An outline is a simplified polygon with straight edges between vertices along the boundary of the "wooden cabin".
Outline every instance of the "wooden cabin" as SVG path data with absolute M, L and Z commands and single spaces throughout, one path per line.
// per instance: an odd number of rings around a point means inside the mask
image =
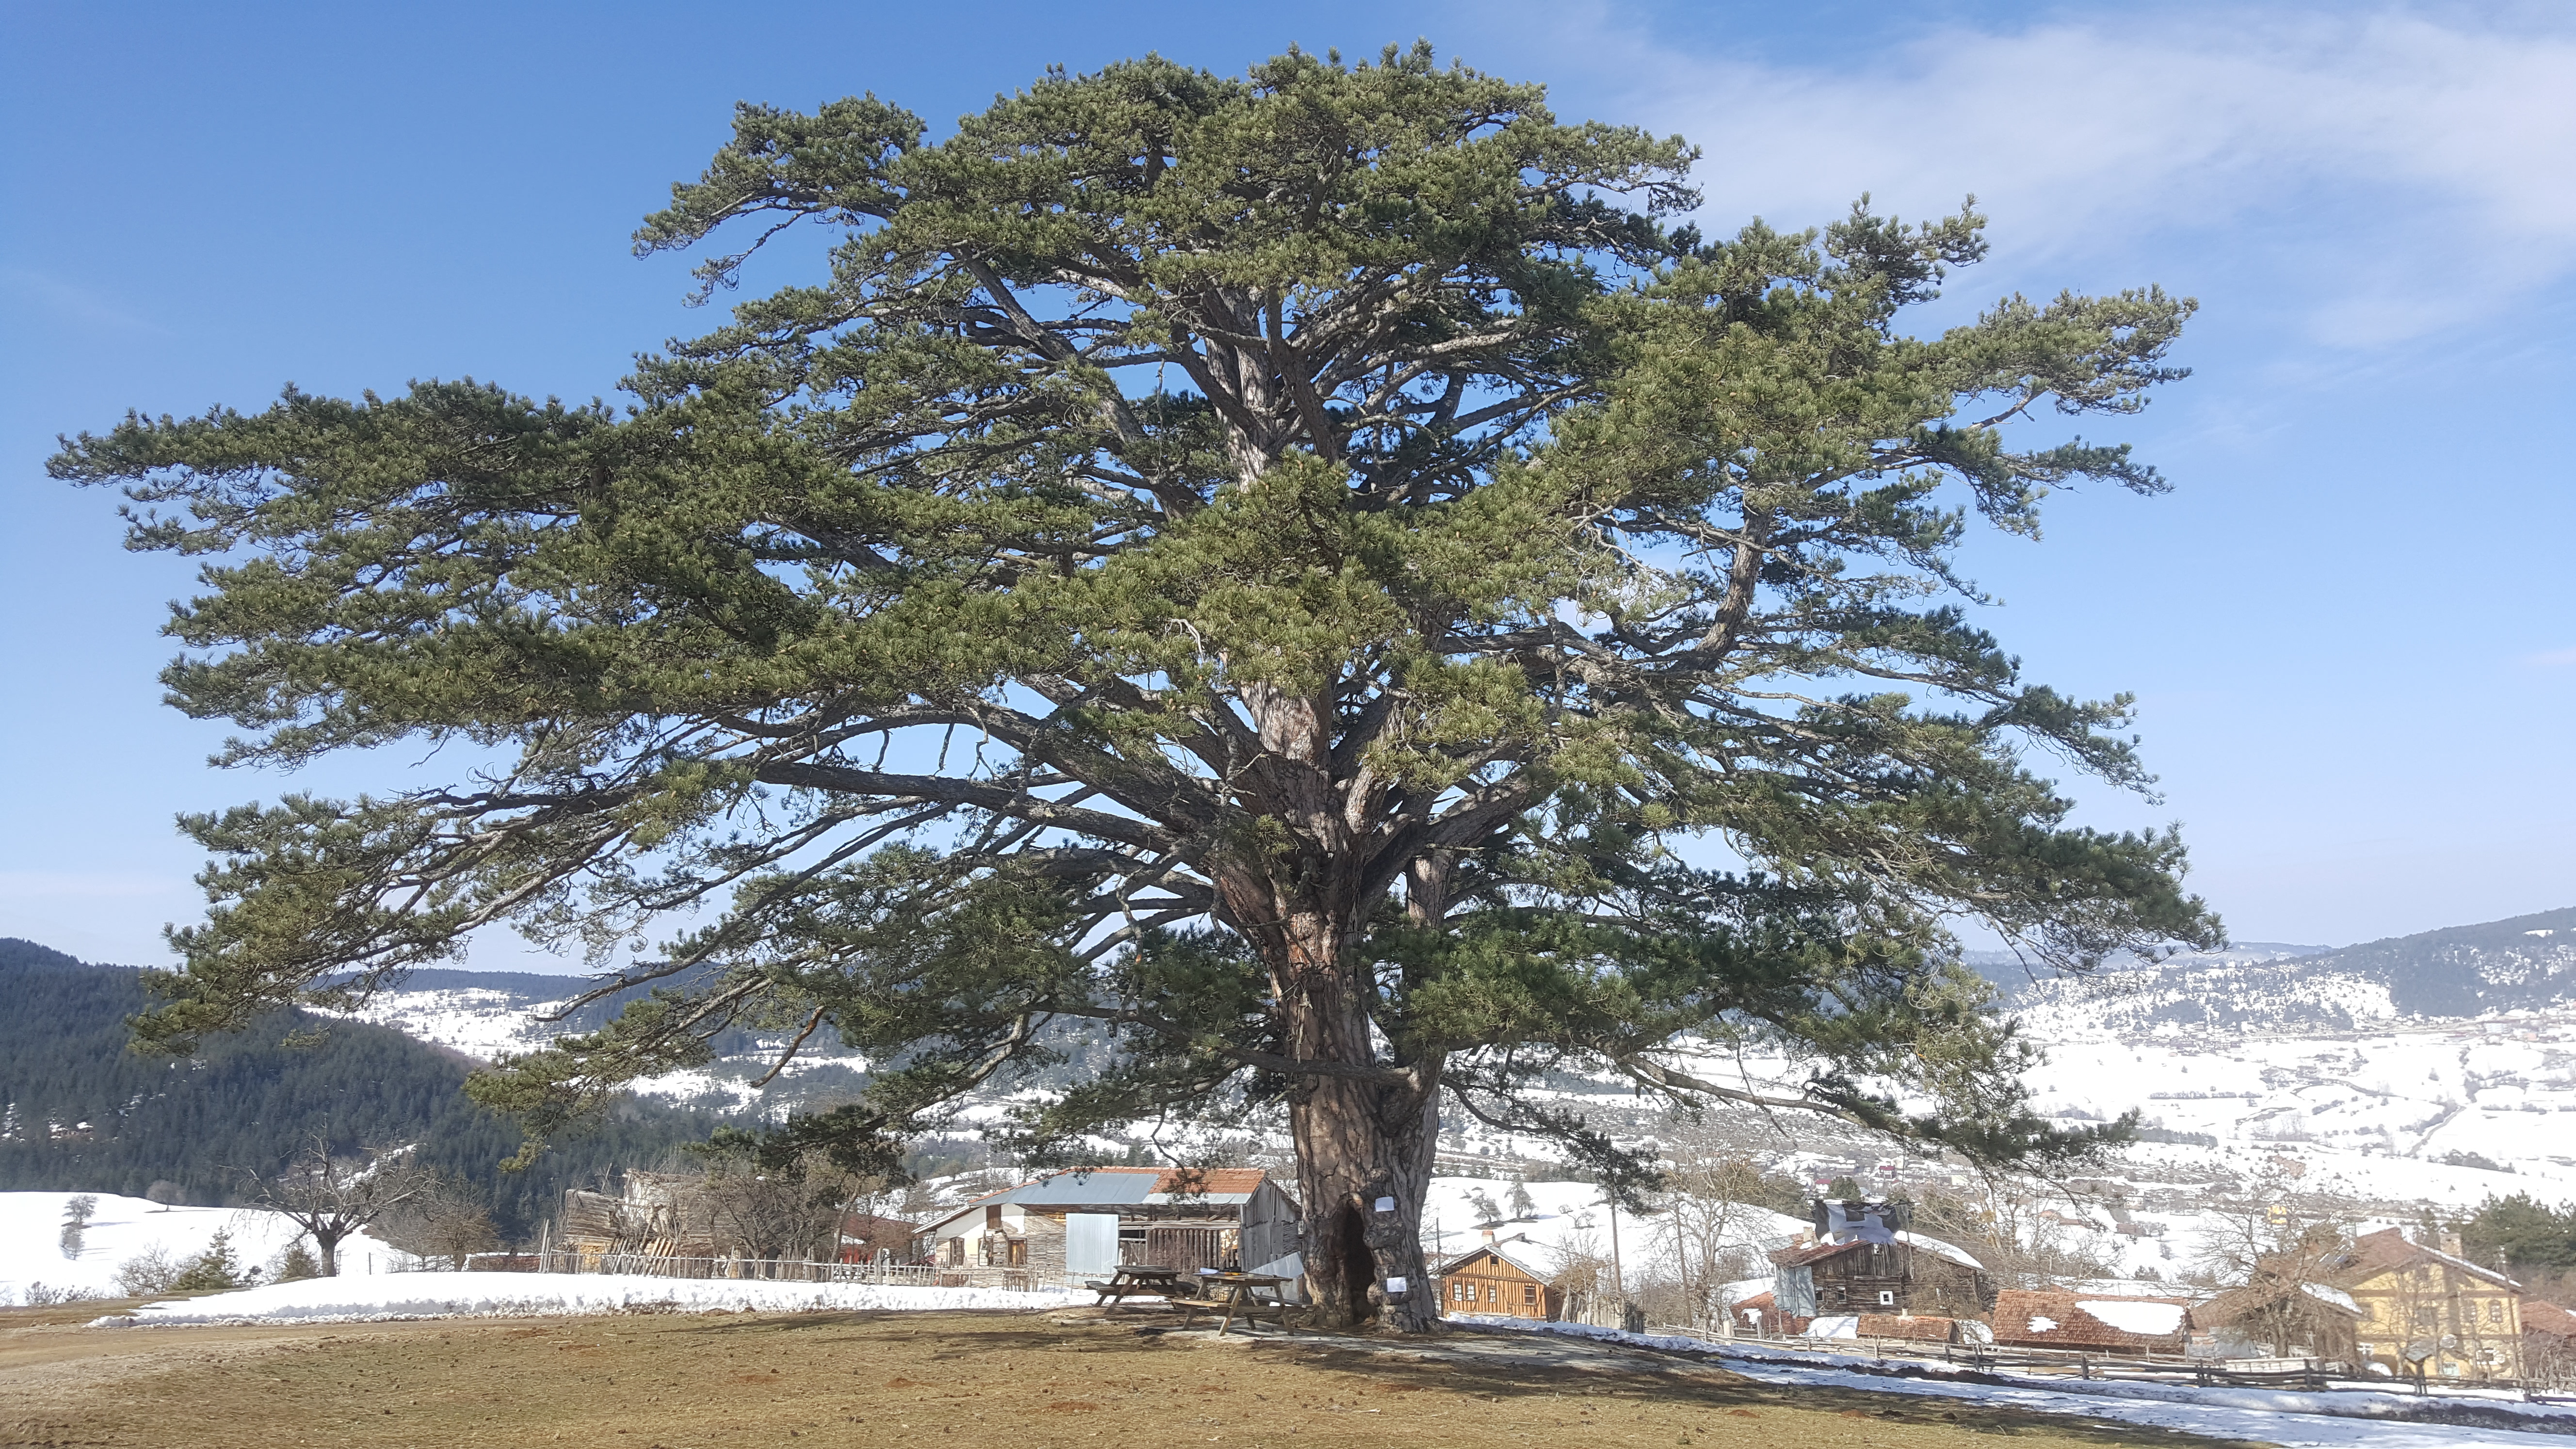
M 1298 1277 L 1301 1215 L 1297 1202 L 1261 1168 L 1098 1167 L 1064 1170 L 976 1199 L 926 1227 L 915 1242 L 928 1261 L 954 1272 L 958 1282 L 981 1286 L 1056 1286 L 1106 1276 L 1122 1263 L 1171 1267 L 1192 1278 L 1201 1270 L 1233 1267 Z
M 1445 1314 L 1506 1316 L 1556 1322 L 1565 1309 L 1565 1291 L 1550 1285 L 1549 1274 L 1525 1240 L 1484 1245 L 1447 1263 L 1438 1270 L 1440 1300 Z
M 1866 1314 L 1962 1318 L 1980 1318 L 1994 1299 L 1991 1281 L 1977 1259 L 1952 1245 L 1904 1230 L 1902 1205 L 1826 1202 L 1815 1203 L 1818 1238 L 1773 1252 L 1775 1305 L 1783 1319 L 1805 1320 Z
M 2522 1306 L 2522 1360 L 2524 1377 L 2528 1382 L 2561 1391 L 2576 1387 L 2576 1314 L 2560 1306 L 2538 1299 L 2526 1299 Z
M 1961 1332 L 1961 1320 L 1938 1316 L 1863 1314 L 1859 1315 L 1854 1335 L 1859 1339 L 1894 1340 L 1939 1344 L 1975 1341 Z
M 660 1258 L 721 1257 L 729 1247 L 718 1227 L 714 1206 L 695 1175 L 658 1173 L 629 1169 L 623 1175 L 617 1195 L 572 1188 L 564 1193 L 554 1247 L 594 1260 L 606 1254 L 635 1254 Z

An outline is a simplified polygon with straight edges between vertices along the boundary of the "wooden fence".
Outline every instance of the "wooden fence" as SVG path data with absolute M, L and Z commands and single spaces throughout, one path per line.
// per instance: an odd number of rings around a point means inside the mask
M 566 1249 L 537 1253 L 481 1253 L 467 1258 L 466 1270 L 635 1275 L 672 1278 L 867 1284 L 933 1287 L 965 1286 L 965 1275 L 933 1265 L 756 1259 L 733 1257 L 689 1257 L 628 1253 L 587 1254 Z

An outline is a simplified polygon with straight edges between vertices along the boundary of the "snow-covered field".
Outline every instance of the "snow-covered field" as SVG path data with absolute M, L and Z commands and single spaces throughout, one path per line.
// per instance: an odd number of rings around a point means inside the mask
M 113 1297 L 118 1267 L 154 1246 L 180 1262 L 206 1251 L 217 1232 L 228 1232 L 239 1263 L 246 1268 L 263 1267 L 301 1233 L 277 1214 L 259 1210 L 180 1207 L 165 1208 L 141 1199 L 100 1194 L 78 1258 L 65 1258 L 59 1245 L 65 1203 L 76 1194 L 61 1192 L 0 1192 L 0 1307 L 25 1302 L 30 1284 Z M 402 1256 L 382 1243 L 362 1236 L 343 1242 L 340 1251 L 341 1273 L 357 1277 L 391 1271 Z
M 411 1318 L 576 1315 L 627 1312 L 791 1312 L 825 1310 L 1031 1310 L 1061 1308 L 1093 1301 L 1088 1292 L 673 1279 L 639 1275 L 423 1272 L 299 1281 L 143 1306 L 135 1315 L 101 1320 L 103 1324 L 190 1325 L 242 1322 L 338 1322 Z
M 2387 990 L 2347 973 L 2278 964 L 2313 948 L 2248 947 L 2177 970 L 2131 972 L 2034 987 L 2016 1010 L 2049 1059 L 2029 1077 L 2040 1109 L 2069 1122 L 2105 1121 L 2138 1107 L 2150 1128 L 2209 1140 L 2142 1144 L 2098 1177 L 2119 1186 L 2122 1221 L 2099 1207 L 2069 1212 L 2051 1230 L 2125 1277 L 2173 1279 L 2219 1230 L 2216 1202 L 2257 1188 L 2314 1198 L 2361 1229 L 2417 1220 L 2424 1206 L 2465 1211 L 2490 1196 L 2528 1191 L 2548 1202 L 2576 1199 L 2576 1008 L 2521 1009 L 2473 1019 L 2397 1016 Z M 369 1008 L 370 1018 L 480 1056 L 539 1045 L 553 1030 L 533 1020 L 530 1000 L 487 989 L 391 991 Z M 1823 1181 L 1849 1172 L 1867 1179 L 1880 1158 L 1900 1155 L 1822 1125 L 1774 1119 L 1747 1124 L 1742 1146 L 1770 1168 Z M 638 1084 L 650 1094 L 778 1113 L 808 1085 L 864 1063 L 841 1055 L 813 1062 L 806 1084 L 785 1079 L 760 1093 L 746 1083 L 769 1063 L 744 1057 Z M 1606 1248 L 1608 1216 L 1581 1184 L 1533 1184 L 1535 1219 L 1511 1227 L 1546 1249 L 1587 1236 Z M 1507 1182 L 1436 1181 L 1424 1228 L 1436 1257 L 1477 1243 L 1475 1191 L 1507 1210 Z M 1554 1145 L 1469 1123 L 1443 1133 L 1442 1170 L 1458 1174 L 1554 1157 Z M 1564 1091 L 1559 1100 L 1632 1143 L 1670 1130 L 1623 1086 Z M 1709 1057 L 1700 1068 L 1755 1087 L 1795 1092 L 1803 1074 L 1784 1059 Z M 1975 1191 L 1959 1164 L 1903 1160 L 1889 1186 Z M 967 1106 L 961 1126 L 1000 1117 L 1019 1094 L 997 1094 Z
M 2318 1393 L 2108 1381 L 2075 1381 L 1990 1372 L 1979 1376 L 2001 1382 L 1969 1382 L 1941 1363 L 1907 1364 L 1908 1377 L 1891 1376 L 1877 1360 L 1853 1355 L 1787 1352 L 1755 1343 L 1630 1334 L 1600 1327 L 1481 1317 L 1462 1320 L 1490 1330 L 1559 1334 L 1716 1357 L 1730 1370 L 1762 1382 L 1973 1400 L 2041 1412 L 2105 1418 L 2226 1438 L 2267 1442 L 2288 1449 L 2465 1449 L 2472 1447 L 2535 1449 L 2556 1437 L 2576 1433 L 2576 1409 L 2532 1407 L 2506 1403 L 2480 1404 L 2480 1411 L 2530 1424 L 2529 1430 L 2402 1421 L 2397 1416 L 2421 1411 L 2424 1401 L 2408 1396 L 2362 1392 Z

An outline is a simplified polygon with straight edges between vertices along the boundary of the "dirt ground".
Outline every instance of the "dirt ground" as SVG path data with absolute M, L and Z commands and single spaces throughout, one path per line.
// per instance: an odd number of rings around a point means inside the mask
M 182 1446 L 193 1449 L 583 1445 L 587 1449 L 727 1449 L 756 1445 L 1008 1445 L 1015 1449 L 1307 1444 L 1459 1449 L 1531 1444 L 1929 1449 L 2127 1445 L 2204 1446 L 2217 1442 L 2163 1431 L 1912 1398 L 1766 1387 L 1702 1366 L 1557 1340 L 1539 1344 L 1461 1333 L 1424 1341 L 1212 1336 L 1094 1314 L 852 1313 L 599 1317 L 263 1327 L 82 1329 L 106 1304 L 0 1312 L 0 1446 Z

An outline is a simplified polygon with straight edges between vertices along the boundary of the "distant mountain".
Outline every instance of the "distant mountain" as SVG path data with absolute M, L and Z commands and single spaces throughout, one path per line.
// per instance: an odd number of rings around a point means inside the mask
M 2467 1016 L 2517 1008 L 2536 1008 L 2576 1002 L 2576 906 L 2483 924 L 2448 928 L 2367 943 L 2307 958 L 2297 964 L 2308 969 L 2343 973 L 2386 986 L 2396 1011 L 2416 1015 Z
M 412 972 L 396 987 L 378 992 L 358 1016 L 480 1060 L 542 1048 L 558 1035 L 597 1029 L 647 988 L 620 991 L 549 1020 L 592 983 L 588 978 L 536 974 L 425 969 Z M 712 1111 L 773 1115 L 848 1102 L 869 1082 L 869 1061 L 826 1033 L 807 1040 L 787 1069 L 761 1088 L 750 1084 L 769 1073 L 794 1031 L 736 1028 L 722 1031 L 709 1040 L 716 1058 L 705 1066 L 634 1084 L 639 1094 Z M 1045 1028 L 1041 1040 L 1062 1060 L 1031 1065 L 1010 1075 L 996 1090 L 1068 1086 L 1095 1078 L 1109 1049 L 1102 1031 L 1088 1023 L 1060 1020 Z
M 2447 928 L 2339 949 L 2244 942 L 2216 952 L 2181 955 L 2153 964 L 2114 965 L 2092 977 L 2033 980 L 1985 952 L 1974 963 L 2004 988 L 2015 1007 L 2039 1024 L 2052 1022 L 2145 1031 L 2161 1023 L 2268 1029 L 2348 1029 L 2366 1022 L 2406 1018 L 2466 1018 L 2512 1010 L 2576 1006 L 2576 907 L 2482 924 Z
M 567 1139 L 526 1173 L 496 1171 L 520 1140 L 515 1126 L 468 1101 L 460 1088 L 474 1064 L 468 1056 L 383 1026 L 281 1011 L 237 1035 L 210 1040 L 198 1056 L 183 1060 L 138 1055 L 127 1046 L 127 1019 L 150 1004 L 135 969 L 87 964 L 33 942 L 0 940 L 0 1147 L 0 1190 L 92 1191 L 142 1197 L 155 1182 L 169 1182 L 186 1204 L 222 1205 L 238 1190 L 237 1168 L 271 1169 L 319 1130 L 343 1147 L 392 1142 L 416 1144 L 421 1160 L 482 1186 L 505 1233 L 529 1231 L 567 1186 L 586 1184 L 610 1166 L 651 1163 L 684 1142 L 703 1140 L 719 1118 L 651 1102 L 634 1102 L 594 1132 Z M 319 1045 L 289 1045 L 286 1036 L 326 1027 Z

